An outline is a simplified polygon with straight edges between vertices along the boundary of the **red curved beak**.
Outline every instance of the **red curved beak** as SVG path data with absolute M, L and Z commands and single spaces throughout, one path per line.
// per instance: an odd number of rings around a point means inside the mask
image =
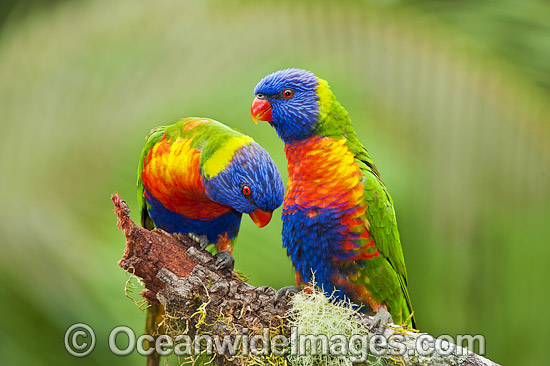
M 255 210 L 249 214 L 251 218 L 258 227 L 261 228 L 267 225 L 270 221 L 272 216 L 272 212 L 267 212 L 260 209 Z
M 271 105 L 268 100 L 264 99 L 259 99 L 256 97 L 253 101 L 251 107 L 251 112 L 252 118 L 257 125 L 257 120 L 266 121 L 272 121 L 272 110 Z

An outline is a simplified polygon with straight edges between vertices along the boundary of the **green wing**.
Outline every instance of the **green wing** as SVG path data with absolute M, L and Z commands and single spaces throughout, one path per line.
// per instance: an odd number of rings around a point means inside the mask
M 402 276 L 407 283 L 406 269 L 397 224 L 395 212 L 392 199 L 383 183 L 377 170 L 363 147 L 361 155 L 356 156 L 362 172 L 365 191 L 365 198 L 367 205 L 367 217 L 370 223 L 369 231 L 374 238 L 379 251 L 384 254 L 396 272 Z
M 227 141 L 229 137 L 241 137 L 245 135 L 230 128 L 219 122 L 210 119 L 197 117 L 187 117 L 171 125 L 155 127 L 148 135 L 140 157 L 137 175 L 137 189 L 138 201 L 141 212 L 141 222 L 142 226 L 151 230 L 155 227 L 148 213 L 146 204 L 143 196 L 144 190 L 143 182 L 141 177 L 145 159 L 153 147 L 162 140 L 165 134 L 167 140 L 171 141 L 178 138 L 184 138 L 193 140 L 191 146 L 201 151 L 201 165 Z
M 386 302 L 392 314 L 396 314 L 403 310 L 404 320 L 413 311 L 407 288 L 407 274 L 392 200 L 380 177 L 379 173 L 364 147 L 357 138 L 347 111 L 340 105 L 331 92 L 324 98 L 330 98 L 330 101 L 325 101 L 330 107 L 326 118 L 321 121 L 317 127 L 317 134 L 339 140 L 343 135 L 347 140 L 346 145 L 354 155 L 362 173 L 364 188 L 364 205 L 366 205 L 366 216 L 370 224 L 368 231 L 372 236 L 380 253 L 380 257 L 371 259 L 370 266 L 364 266 L 363 271 L 371 283 L 362 283 L 378 300 Z M 413 317 L 413 327 L 415 325 Z
M 362 172 L 365 191 L 366 216 L 370 224 L 369 231 L 374 239 L 381 256 L 385 258 L 395 273 L 400 285 L 402 295 L 405 299 L 407 310 L 405 313 L 412 313 L 412 306 L 407 288 L 407 276 L 405 263 L 397 225 L 396 217 L 392 199 L 380 177 L 379 173 L 366 150 L 358 141 L 356 141 L 354 154 Z M 415 326 L 414 317 L 413 319 L 413 326 Z M 397 303 L 401 302 L 397 299 Z
M 151 130 L 149 134 L 146 138 L 146 141 L 139 160 L 137 175 L 137 193 L 138 203 L 140 208 L 141 214 L 141 225 L 151 231 L 155 226 L 149 215 L 145 201 L 144 196 L 144 189 L 143 182 L 141 177 L 145 160 L 151 148 L 156 144 L 161 141 L 165 133 L 166 126 L 160 126 Z

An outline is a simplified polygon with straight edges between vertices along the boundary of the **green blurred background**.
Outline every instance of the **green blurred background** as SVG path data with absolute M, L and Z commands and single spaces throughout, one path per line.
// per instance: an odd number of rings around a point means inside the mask
M 263 1 L 16 1 L 0 2 L 0 160 L 1 244 L 0 267 L 0 361 L 2 365 L 103 364 L 144 365 L 142 356 L 116 357 L 108 351 L 107 336 L 116 325 L 129 325 L 140 334 L 145 320 L 142 313 L 123 293 L 128 274 L 116 266 L 124 248 L 124 236 L 118 231 L 109 196 L 116 191 L 126 199 L 138 220 L 135 186 L 137 161 L 147 132 L 156 125 L 171 123 L 184 116 L 204 116 L 220 120 L 250 135 L 269 150 L 287 180 L 283 145 L 268 124 L 254 125 L 248 113 L 255 84 L 266 74 L 285 67 L 304 67 L 327 79 L 340 102 L 348 109 L 360 137 L 372 155 L 394 199 L 404 246 L 412 297 L 420 330 L 435 334 L 481 333 L 487 337 L 487 356 L 500 363 L 515 365 L 545 364 L 550 335 L 549 277 L 550 235 L 550 7 L 549 1 Z M 246 217 L 235 253 L 237 269 L 251 276 L 251 284 L 279 287 L 293 283 L 293 271 L 281 245 L 279 209 L 268 228 L 259 229 Z M 64 331 L 75 322 L 89 323 L 97 333 L 97 349 L 87 358 L 73 358 L 63 348 Z

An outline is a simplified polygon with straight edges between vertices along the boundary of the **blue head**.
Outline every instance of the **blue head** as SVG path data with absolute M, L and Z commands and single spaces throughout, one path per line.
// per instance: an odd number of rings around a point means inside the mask
M 302 140 L 314 135 L 318 120 L 319 112 L 319 94 L 317 89 L 320 81 L 313 73 L 300 69 L 286 69 L 269 74 L 258 83 L 254 91 L 255 97 L 251 110 L 253 119 L 268 121 L 276 130 L 280 138 L 287 143 Z
M 264 226 L 270 221 L 273 211 L 283 203 L 284 193 L 284 187 L 280 173 L 267 151 L 253 140 L 235 149 L 228 163 L 224 165 L 223 169 L 215 174 L 203 178 L 203 183 L 208 197 L 214 201 L 231 207 L 241 213 L 249 214 L 258 227 Z

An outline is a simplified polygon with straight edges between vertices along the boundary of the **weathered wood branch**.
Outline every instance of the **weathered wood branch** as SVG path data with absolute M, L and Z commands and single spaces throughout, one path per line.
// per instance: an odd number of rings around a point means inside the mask
M 167 316 L 172 322 L 167 322 L 168 331 L 184 332 L 190 336 L 205 334 L 221 337 L 238 334 L 244 329 L 253 334 L 261 334 L 263 329 L 269 328 L 271 336 L 279 334 L 291 337 L 289 319 L 285 315 L 290 306 L 287 299 L 278 298 L 276 290 L 267 286 L 254 287 L 241 280 L 231 271 L 216 270 L 214 257 L 206 251 L 200 249 L 196 243 L 186 236 L 177 234 L 171 235 L 160 229 L 147 230 L 137 225 L 131 220 L 128 206 L 116 193 L 111 197 L 114 204 L 119 226 L 124 232 L 126 239 L 126 248 L 118 266 L 142 278 L 146 290 L 140 294 L 151 302 L 159 302 L 166 308 Z M 407 349 L 404 355 L 390 358 L 401 363 L 419 365 L 441 365 L 492 366 L 497 364 L 472 352 L 464 350 L 464 356 L 458 357 L 454 356 L 448 357 L 438 355 L 427 357 L 419 356 L 417 344 L 419 339 L 427 334 L 413 332 L 392 324 L 382 334 L 387 339 L 398 335 Z M 243 358 L 238 359 L 217 355 L 216 362 L 224 364 L 243 363 Z M 358 314 L 355 320 L 362 322 L 368 327 L 372 324 L 372 317 Z

